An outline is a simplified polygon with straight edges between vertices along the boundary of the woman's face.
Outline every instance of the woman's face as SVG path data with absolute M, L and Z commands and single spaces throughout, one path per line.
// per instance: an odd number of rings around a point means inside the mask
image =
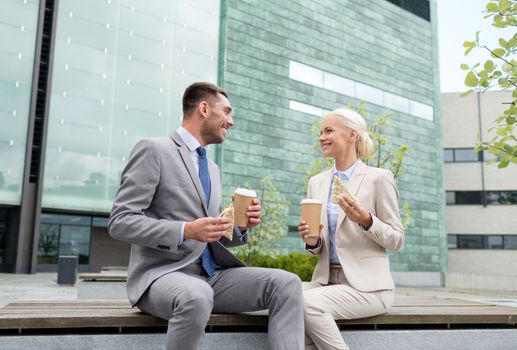
M 319 141 L 324 157 L 336 158 L 348 154 L 350 147 L 355 150 L 356 132 L 353 130 L 345 126 L 344 122 L 341 116 L 335 115 L 328 115 L 323 120 L 320 131 Z

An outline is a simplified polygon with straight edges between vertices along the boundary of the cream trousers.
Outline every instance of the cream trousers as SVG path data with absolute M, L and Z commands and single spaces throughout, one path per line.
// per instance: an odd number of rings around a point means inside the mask
M 386 313 L 393 302 L 394 294 L 393 290 L 384 290 L 369 292 L 362 292 L 353 288 L 346 279 L 342 267 L 331 266 L 329 284 L 325 285 L 315 282 L 303 282 L 304 313 L 306 340 L 305 349 L 334 350 L 348 350 L 349 348 L 344 341 L 339 329 L 334 320 L 339 319 L 357 319 Z

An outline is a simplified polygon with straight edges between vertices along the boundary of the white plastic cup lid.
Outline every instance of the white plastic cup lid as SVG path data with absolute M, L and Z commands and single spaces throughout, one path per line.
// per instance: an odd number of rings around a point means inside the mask
M 255 191 L 243 188 L 237 188 L 234 193 L 243 196 L 256 198 L 257 196 L 256 192 Z
M 322 201 L 318 199 L 305 199 L 301 200 L 300 204 L 322 204 Z

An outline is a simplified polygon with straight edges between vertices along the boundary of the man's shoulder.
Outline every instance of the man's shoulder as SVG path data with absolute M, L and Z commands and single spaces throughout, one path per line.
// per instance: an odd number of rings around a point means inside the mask
M 135 148 L 139 148 L 150 149 L 158 150 L 166 148 L 170 148 L 174 143 L 170 137 L 155 137 L 151 138 L 144 138 L 139 140 L 136 145 Z

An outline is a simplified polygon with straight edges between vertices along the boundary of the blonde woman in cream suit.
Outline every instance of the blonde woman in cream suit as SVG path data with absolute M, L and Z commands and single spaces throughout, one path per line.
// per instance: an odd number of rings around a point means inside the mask
M 309 253 L 320 256 L 311 281 L 304 284 L 304 309 L 306 340 L 306 349 L 350 349 L 344 341 L 334 320 L 362 318 L 386 313 L 392 304 L 394 296 L 394 285 L 389 266 L 387 251 L 399 251 L 405 242 L 398 207 L 398 194 L 393 175 L 389 170 L 368 166 L 359 159 L 368 157 L 373 148 L 373 143 L 367 132 L 365 120 L 356 112 L 346 109 L 338 109 L 331 112 L 323 119 L 319 140 L 323 155 L 335 159 L 335 167 L 310 178 L 307 198 L 319 199 L 323 203 L 321 216 L 320 235 L 316 237 L 308 237 L 308 226 L 303 220 L 297 228 Z M 339 205 L 331 203 L 333 175 L 341 177 L 356 197 L 357 202 L 346 196 L 340 197 Z

